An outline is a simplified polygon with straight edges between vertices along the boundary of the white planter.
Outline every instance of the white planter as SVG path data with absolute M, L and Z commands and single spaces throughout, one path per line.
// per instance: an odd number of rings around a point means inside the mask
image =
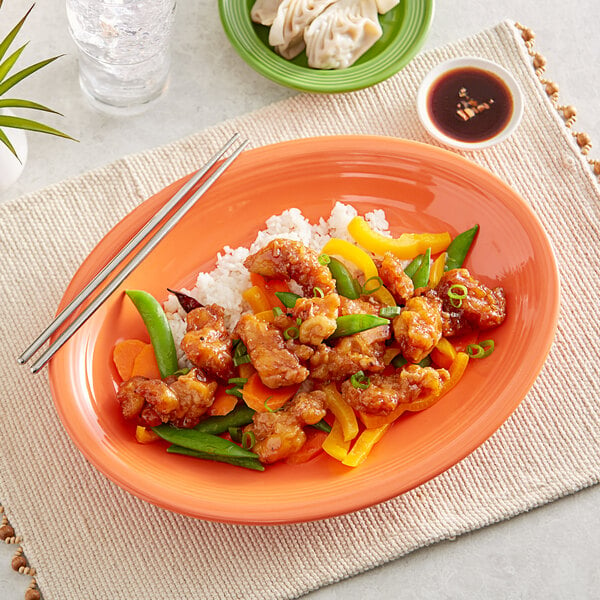
M 24 131 L 17 129 L 4 127 L 6 128 L 2 128 L 18 154 L 20 162 L 2 142 L 0 142 L 0 192 L 5 190 L 18 180 L 23 170 L 27 159 L 28 149 L 27 139 Z M 11 114 L 8 110 L 3 114 Z

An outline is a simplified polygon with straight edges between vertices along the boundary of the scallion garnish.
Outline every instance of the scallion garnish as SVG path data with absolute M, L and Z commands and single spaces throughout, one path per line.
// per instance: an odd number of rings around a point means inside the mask
M 243 399 L 243 395 L 241 390 L 240 388 L 236 386 L 236 387 L 229 388 L 225 390 L 226 394 L 235 396 L 241 399 Z
M 478 344 L 483 348 L 484 352 L 484 358 L 488 356 L 493 352 L 495 348 L 495 344 L 494 340 L 490 339 L 482 341 Z
M 236 377 L 228 379 L 228 383 L 231 384 L 238 386 L 243 386 L 248 380 L 248 378 Z
M 276 306 L 275 308 L 274 306 L 272 310 L 274 315 L 276 317 L 282 316 L 283 312 L 281 308 Z
M 330 259 L 329 255 L 325 254 L 321 254 L 318 258 L 318 262 L 323 266 L 325 266 L 329 264 L 330 263 Z
M 298 327 L 288 327 L 284 332 L 284 337 L 286 340 L 293 339 L 297 339 L 299 336 L 299 331 Z
M 380 317 L 391 319 L 399 315 L 401 311 L 401 307 L 395 306 L 385 306 L 380 309 L 379 314 Z
M 251 362 L 250 358 L 247 353 L 247 349 L 241 339 L 236 339 L 238 340 L 233 340 L 233 349 L 234 347 L 233 360 L 234 366 L 238 366 L 242 364 L 249 363 Z
M 228 432 L 232 440 L 233 441 L 237 443 L 241 443 L 242 439 L 242 431 L 241 427 L 228 427 Z
M 313 290 L 313 294 L 315 298 L 317 297 L 324 298 L 324 294 L 323 290 L 319 287 L 315 287 Z
M 469 344 L 465 349 L 470 358 L 484 358 L 490 355 L 494 351 L 495 345 L 493 340 L 489 339 L 480 342 L 476 344 Z
M 186 367 L 184 367 L 174 372 L 173 375 L 177 377 L 185 375 L 190 372 L 190 368 Z
M 302 323 L 302 319 L 299 317 L 297 317 L 296 321 L 296 325 L 299 327 Z
M 361 370 L 351 376 L 350 381 L 353 387 L 358 389 L 365 390 L 370 386 L 370 378 Z
M 249 450 L 255 446 L 256 442 L 256 437 L 252 431 L 247 431 L 242 434 L 241 444 L 243 448 Z
M 461 308 L 463 300 L 467 298 L 468 291 L 465 285 L 458 284 L 453 284 L 448 290 L 447 294 L 450 299 L 451 304 L 456 308 Z
M 367 279 L 362 287 L 361 292 L 362 295 L 368 295 L 372 294 L 376 292 L 383 287 L 383 283 L 382 279 L 378 276 L 374 276 L 368 279 Z M 371 288 L 367 285 L 372 281 L 376 281 L 376 286 Z
M 265 400 L 264 405 L 265 410 L 272 413 L 277 412 L 281 409 L 273 409 L 269 407 L 268 403 L 272 398 L 272 396 L 270 396 Z

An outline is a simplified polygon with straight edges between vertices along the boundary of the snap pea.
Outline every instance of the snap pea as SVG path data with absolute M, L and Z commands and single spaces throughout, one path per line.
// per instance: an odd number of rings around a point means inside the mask
M 407 359 L 400 353 L 391 361 L 391 365 L 396 368 L 400 368 L 408 363 Z M 428 354 L 427 356 L 417 363 L 418 366 L 425 367 L 429 366 L 433 363 L 431 358 Z
M 159 370 L 162 378 L 166 378 L 174 373 L 178 370 L 177 352 L 170 327 L 161 305 L 152 295 L 144 291 L 138 290 L 127 290 L 126 294 L 131 299 L 143 320 L 150 337 Z
M 275 292 L 275 296 L 279 299 L 286 308 L 293 308 L 296 302 L 301 296 L 291 292 Z
M 475 226 L 457 235 L 448 246 L 444 269 L 446 271 L 462 267 L 467 254 L 479 229 L 479 225 L 475 225 Z
M 194 450 L 177 445 L 173 445 L 167 448 L 167 452 L 172 453 L 190 456 L 192 457 L 226 463 L 245 468 L 260 471 L 265 471 L 264 467 L 257 458 L 246 458 L 226 456 L 222 456 Z
M 416 257 L 408 264 L 404 270 L 405 273 L 412 279 L 413 277 L 422 265 L 424 260 L 424 253 Z
M 341 295 L 350 299 L 356 299 L 360 298 L 361 292 L 360 286 L 356 280 L 350 273 L 343 263 L 333 257 L 329 257 L 328 267 L 335 281 L 336 287 L 336 291 Z
M 337 325 L 335 332 L 327 339 L 333 339 L 358 333 L 378 326 L 389 325 L 389 320 L 372 314 L 351 314 L 341 316 L 336 319 Z
M 251 423 L 255 411 L 244 404 L 240 404 L 228 414 L 223 416 L 217 416 L 209 417 L 201 422 L 192 429 L 207 434 L 217 435 L 226 432 L 231 427 L 240 427 Z
M 217 436 L 193 429 L 181 429 L 173 427 L 169 425 L 160 425 L 151 429 L 161 437 L 161 438 L 175 445 L 211 455 L 224 457 L 243 458 L 256 458 L 256 454 L 239 446 L 228 440 Z
M 412 277 L 414 288 L 416 289 L 427 286 L 429 279 L 430 272 L 430 268 L 431 248 L 428 248 L 423 256 L 423 260 L 421 265 L 416 272 Z

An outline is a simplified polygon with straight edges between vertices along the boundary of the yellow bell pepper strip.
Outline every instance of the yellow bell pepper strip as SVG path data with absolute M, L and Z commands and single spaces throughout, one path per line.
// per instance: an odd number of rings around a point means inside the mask
M 342 460 L 342 464 L 352 467 L 355 467 L 365 461 L 374 446 L 382 437 L 390 426 L 388 423 L 375 429 L 367 429 L 363 431 L 346 457 Z
M 359 429 L 357 420 L 354 411 L 345 401 L 333 383 L 331 383 L 323 387 L 326 397 L 326 403 L 327 407 L 333 414 L 342 427 L 345 441 L 350 441 L 356 437 Z
M 371 257 L 362 249 L 347 241 L 332 237 L 322 249 L 322 254 L 335 255 L 339 256 L 353 264 L 363 273 L 365 281 L 378 277 L 377 267 Z M 395 307 L 396 303 L 390 292 L 382 285 L 381 287 L 371 294 L 371 295 L 379 300 L 382 304 Z
M 322 445 L 323 450 L 332 457 L 340 461 L 344 460 L 344 459 L 348 453 L 350 446 L 350 441 L 344 441 L 344 435 L 341 423 L 336 419 L 333 424 L 332 428 Z
M 438 284 L 443 274 L 446 260 L 447 253 L 443 251 L 436 259 L 431 266 L 428 285 L 431 288 L 435 288 Z
M 447 339 L 442 337 L 432 351 L 430 355 L 434 363 L 439 367 L 449 369 L 457 356 L 457 352 L 452 344 Z
M 271 309 L 269 301 L 263 290 L 257 286 L 253 286 L 242 293 L 243 298 L 247 301 L 255 314 L 263 312 Z
M 367 429 L 375 429 L 387 424 L 391 424 L 405 412 L 405 405 L 399 405 L 392 412 L 387 415 L 374 415 L 362 412 L 358 413 L 359 417 Z
M 462 377 L 467 367 L 469 360 L 469 356 L 464 352 L 458 352 L 452 364 L 449 368 L 450 378 L 445 382 L 442 394 L 445 394 L 455 387 Z
M 160 439 L 160 436 L 151 430 L 145 427 L 137 425 L 135 435 L 137 442 L 141 444 L 147 444 L 152 443 Z
M 258 320 L 270 323 L 273 323 L 275 319 L 275 314 L 272 309 L 267 310 L 263 311 L 256 313 L 255 312 L 255 316 Z
M 358 216 L 351 220 L 348 226 L 348 231 L 357 243 L 374 254 L 382 257 L 387 251 L 391 252 L 400 259 L 411 259 L 431 248 L 432 253 L 436 254 L 445 250 L 451 244 L 451 237 L 448 232 L 438 233 L 424 233 L 420 234 L 410 233 L 404 233 L 398 238 L 390 238 L 374 231 L 362 217 Z

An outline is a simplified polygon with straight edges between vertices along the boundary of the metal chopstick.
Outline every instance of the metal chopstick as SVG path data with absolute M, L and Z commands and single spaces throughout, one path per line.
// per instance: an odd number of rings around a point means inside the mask
M 120 251 L 83 289 L 56 317 L 50 324 L 16 360 L 21 364 L 27 362 L 68 318 L 89 296 L 142 241 L 176 205 L 200 180 L 216 163 L 232 145 L 239 136 L 236 132 L 213 157 L 186 182 L 177 192 L 142 228 Z
M 123 268 L 99 293 L 90 303 L 65 329 L 37 360 L 31 367 L 31 373 L 37 373 L 87 320 L 119 286 L 127 277 L 174 227 L 196 202 L 212 185 L 239 155 L 248 144 L 248 140 L 244 140 L 220 166 L 207 178 L 193 195 L 181 205 L 171 217 L 157 230 L 153 236 L 133 257 Z

